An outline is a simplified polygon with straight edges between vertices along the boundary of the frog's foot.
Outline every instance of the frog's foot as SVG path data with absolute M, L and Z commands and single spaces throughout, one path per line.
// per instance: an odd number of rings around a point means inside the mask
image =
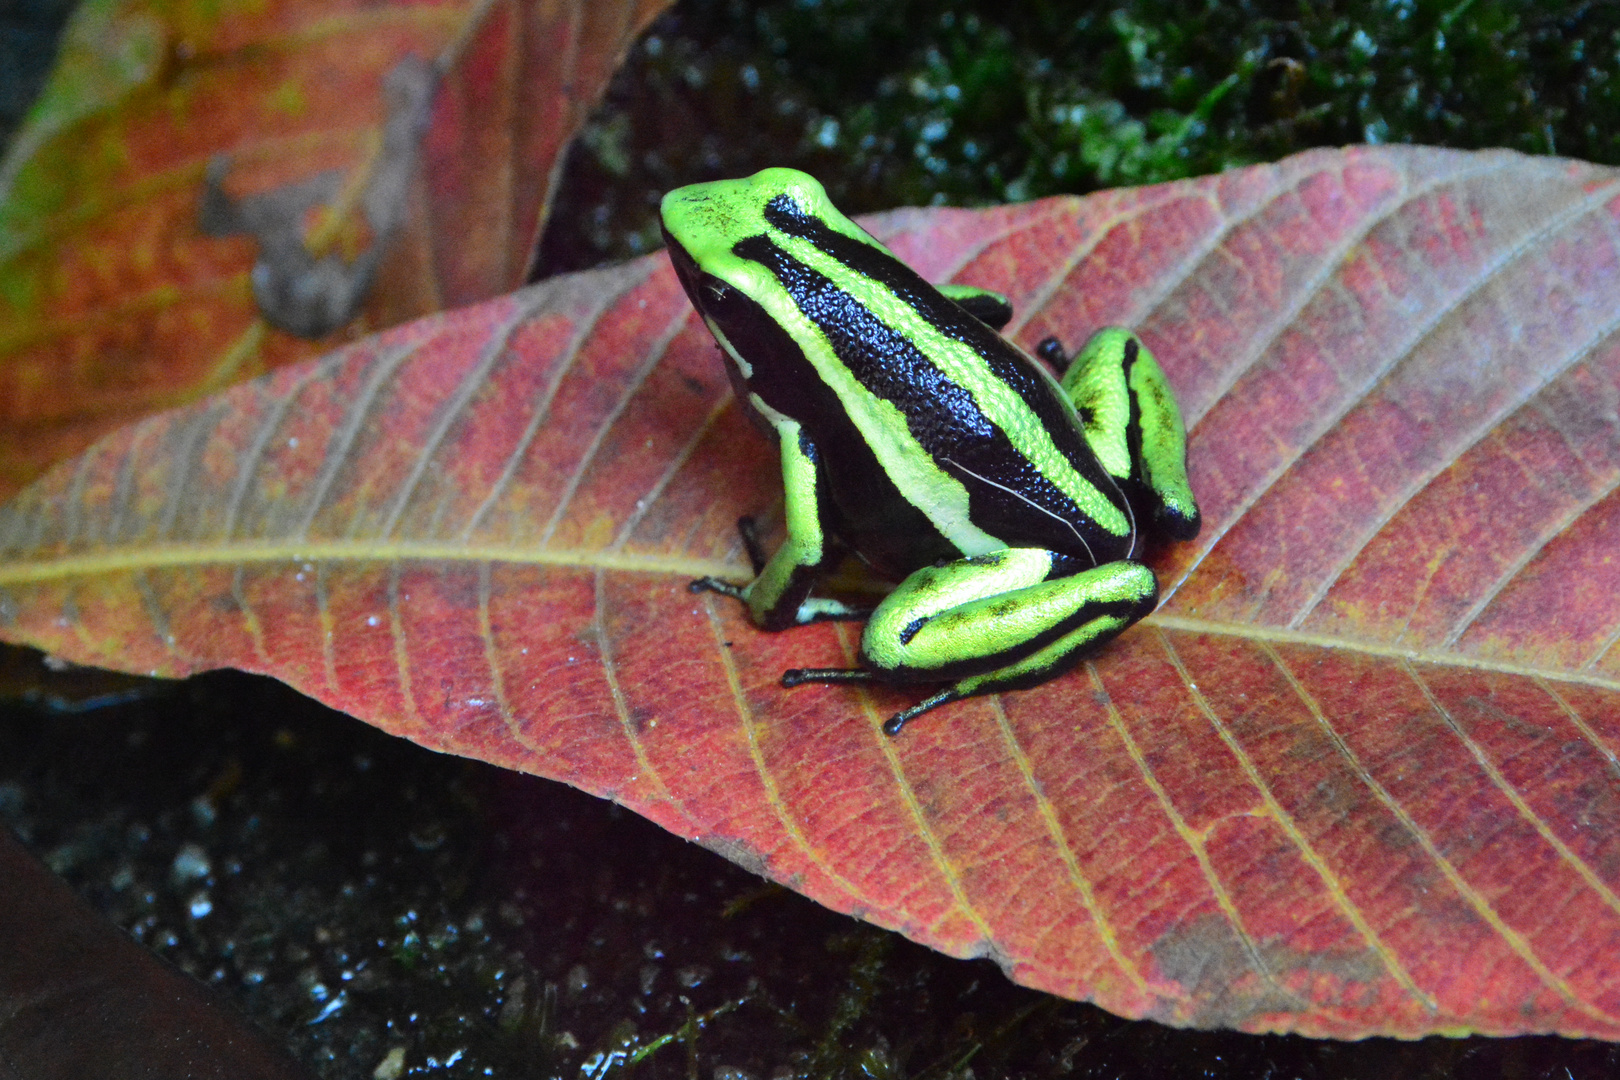
M 812 682 L 827 683 L 865 683 L 879 681 L 876 673 L 866 668 L 824 668 L 820 669 L 788 669 L 781 678 L 781 685 L 790 688 Z M 906 722 L 931 709 L 957 699 L 961 696 L 953 688 L 934 695 L 916 705 L 897 714 L 883 723 L 884 733 L 892 737 L 898 734 Z
M 1186 429 L 1168 381 L 1158 362 L 1136 334 L 1121 326 L 1099 330 L 1064 368 L 1060 383 L 1079 417 L 1086 441 L 1106 471 L 1119 482 L 1139 521 L 1153 520 L 1156 531 L 1178 540 L 1191 540 L 1200 530 L 1200 515 L 1186 475 Z M 1062 358 L 1062 347 L 1049 338 L 1036 347 L 1039 354 L 1055 364 Z
M 1035 354 L 1050 365 L 1060 377 L 1067 372 L 1071 362 L 1071 357 L 1060 339 L 1054 336 L 1048 336 L 1040 341 L 1035 348 Z
M 818 669 L 789 669 L 781 676 L 781 685 L 787 688 L 791 688 L 810 682 L 835 683 L 857 683 L 874 681 L 875 673 L 865 668 L 820 668 Z
M 783 673 L 781 684 L 790 688 L 810 682 L 839 683 L 862 683 L 880 681 L 878 674 L 866 668 L 829 668 L 825 669 L 791 669 Z M 933 695 L 914 706 L 894 715 L 884 722 L 883 727 L 885 734 L 892 737 L 898 734 L 906 723 L 925 712 L 963 697 L 955 686 Z
M 982 674 L 961 679 L 946 689 L 891 717 L 883 726 L 885 733 L 893 737 L 911 720 L 940 706 L 978 695 L 1033 687 L 1062 674 L 1115 637 L 1136 620 L 1106 613 L 1083 622 L 1073 630 L 1021 660 Z
M 734 584 L 715 578 L 706 576 L 692 581 L 687 585 L 691 593 L 714 592 L 746 602 L 745 593 L 747 586 Z

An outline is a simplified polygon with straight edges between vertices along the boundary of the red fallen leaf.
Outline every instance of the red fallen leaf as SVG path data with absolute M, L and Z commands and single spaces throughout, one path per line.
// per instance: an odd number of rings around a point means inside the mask
M 555 280 L 485 305 L 410 325 L 110 437 L 0 510 L 0 620 L 6 636 L 81 661 L 174 675 L 226 664 L 262 671 L 422 744 L 565 780 L 619 802 L 803 893 L 955 955 L 991 955 L 1019 982 L 1168 1023 L 1332 1035 L 1550 1032 L 1620 1038 L 1620 655 L 1620 561 L 1613 558 L 1620 460 L 1620 264 L 1614 241 L 1620 182 L 1613 170 L 1516 154 L 1381 148 L 1317 153 L 1195 181 L 982 211 L 894 211 L 872 227 L 924 273 L 1008 291 L 1020 313 L 1016 337 L 1079 336 L 1107 321 L 1136 325 L 1163 362 L 1192 423 L 1190 466 L 1207 524 L 1199 540 L 1158 553 L 1164 608 L 1072 674 L 1031 691 L 955 704 L 886 740 L 879 721 L 912 697 L 834 687 L 780 689 L 783 668 L 848 662 L 851 629 L 828 624 L 770 636 L 750 629 L 735 603 L 685 591 L 694 575 L 745 576 L 733 522 L 780 500 L 772 454 L 733 409 L 712 344 L 659 258 Z
M 120 424 L 404 320 L 502 293 L 520 285 L 565 147 L 634 38 L 670 0 L 589 0 L 371 4 L 284 2 L 245 8 L 154 8 L 138 3 L 87 5 L 75 16 L 49 87 L 0 169 L 0 495 L 10 495 L 45 468 Z M 256 259 L 282 301 L 270 313 L 315 335 L 353 313 L 340 297 L 365 297 L 374 271 L 380 278 L 359 321 L 315 344 L 266 324 L 249 281 Z M 284 298 L 318 277 L 335 313 L 304 311 Z M 252 209 L 232 211 L 231 199 L 205 199 L 205 174 L 215 157 L 225 191 Z M 383 232 L 392 238 L 379 269 L 369 248 Z

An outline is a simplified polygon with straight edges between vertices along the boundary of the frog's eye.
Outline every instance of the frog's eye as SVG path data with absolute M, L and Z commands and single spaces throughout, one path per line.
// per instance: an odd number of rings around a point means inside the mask
M 732 290 L 730 285 L 715 277 L 706 274 L 701 282 L 701 287 L 711 303 L 723 303 L 728 299 Z

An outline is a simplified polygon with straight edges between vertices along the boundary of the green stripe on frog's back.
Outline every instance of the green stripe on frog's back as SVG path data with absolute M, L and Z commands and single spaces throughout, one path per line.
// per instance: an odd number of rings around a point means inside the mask
M 789 196 L 778 196 L 764 210 L 767 232 L 735 243 L 729 254 L 768 270 L 780 292 L 765 300 L 777 318 L 800 324 L 797 339 L 823 355 L 806 357 L 832 388 L 903 491 L 954 541 L 952 519 L 983 527 L 1008 544 L 1038 543 L 1100 562 L 1118 556 L 1129 543 L 1132 523 L 1115 501 L 1119 494 L 1086 447 L 1053 379 L 991 329 L 970 317 L 874 242 L 864 242 L 804 212 Z M 1052 529 L 1011 536 L 998 534 L 997 521 L 1030 521 L 1030 506 L 1043 510 Z M 966 554 L 980 548 L 957 542 Z M 965 493 L 972 506 L 959 505 Z

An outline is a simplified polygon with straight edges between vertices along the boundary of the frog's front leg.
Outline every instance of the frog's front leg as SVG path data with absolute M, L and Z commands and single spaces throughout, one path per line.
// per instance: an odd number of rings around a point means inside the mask
M 915 571 L 877 607 L 862 634 L 860 669 L 793 669 L 783 675 L 783 685 L 794 686 L 807 682 L 950 682 L 951 686 L 887 720 L 883 730 L 893 736 L 911 719 L 935 707 L 975 694 L 1031 686 L 1052 677 L 1153 610 L 1157 600 L 1157 580 L 1144 564 L 1122 560 L 1072 574 L 1068 558 L 1039 548 L 1010 548 Z
M 1186 474 L 1186 434 L 1180 411 L 1161 367 L 1137 335 L 1124 327 L 1109 327 L 1096 332 L 1070 363 L 1056 338 L 1048 338 L 1037 346 L 1037 353 L 1063 371 L 1061 385 L 1079 416 L 1088 444 L 1106 471 L 1121 483 L 1134 507 L 1150 516 L 1157 530 L 1174 539 L 1189 540 L 1198 534 L 1201 519 Z
M 758 575 L 745 587 L 705 576 L 690 583 L 691 592 L 712 591 L 739 599 L 746 605 L 753 622 L 763 629 L 773 631 L 824 619 L 852 619 L 865 617 L 868 612 L 834 600 L 808 597 L 820 573 L 844 553 L 827 532 L 822 512 L 823 502 L 819 481 L 820 457 L 813 443 L 797 423 L 784 418 L 776 423 L 783 469 L 787 538 L 761 569 L 758 565 L 758 544 L 752 533 L 753 522 L 746 518 L 738 523 Z

